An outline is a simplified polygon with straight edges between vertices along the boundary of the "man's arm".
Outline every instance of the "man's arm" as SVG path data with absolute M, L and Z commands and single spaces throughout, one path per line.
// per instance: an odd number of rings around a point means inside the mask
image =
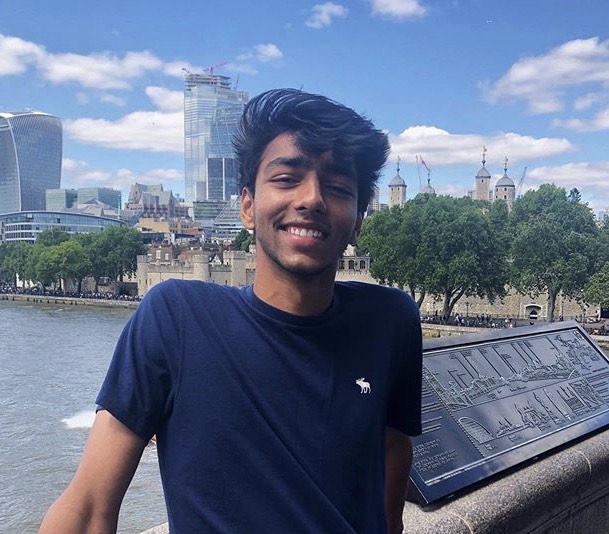
M 82 459 L 74 477 L 66 490 L 49 509 L 39 530 L 40 534 L 63 533 L 61 534 L 112 533 L 116 531 L 121 502 L 134 474 L 146 443 L 106 411 L 101 410 L 96 415 Z
M 409 473 L 412 460 L 412 445 L 409 437 L 396 429 L 387 426 L 386 431 L 385 462 L 385 505 L 388 534 L 400 534 L 403 530 L 402 516 L 409 477 Z

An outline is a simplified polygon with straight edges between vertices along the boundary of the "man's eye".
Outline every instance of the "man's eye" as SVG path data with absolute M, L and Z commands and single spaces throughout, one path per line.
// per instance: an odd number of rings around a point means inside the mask
M 281 175 L 279 176 L 273 177 L 271 181 L 274 183 L 286 185 L 293 184 L 297 182 L 296 178 L 292 176 L 288 175 Z
M 354 193 L 351 188 L 338 184 L 329 184 L 328 188 L 332 193 L 337 195 L 346 197 L 350 197 L 354 196 Z

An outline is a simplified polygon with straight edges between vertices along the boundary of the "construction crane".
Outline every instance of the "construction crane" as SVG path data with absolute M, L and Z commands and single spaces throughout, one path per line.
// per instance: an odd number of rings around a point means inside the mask
M 422 191 L 422 186 L 420 173 L 419 156 L 417 155 L 415 155 L 416 164 L 418 177 L 419 183 L 419 191 Z
M 425 168 L 427 170 L 427 174 L 428 180 L 429 182 L 431 171 L 431 170 L 423 159 L 421 155 L 420 157 L 419 157 L 422 164 Z
M 221 62 L 214 65 L 203 68 L 204 71 L 210 73 L 208 74 L 213 75 L 214 71 L 214 69 L 222 66 L 227 64 L 227 62 Z
M 523 172 L 519 181 L 517 185 L 516 192 L 516 198 L 520 198 L 521 196 L 521 192 L 528 167 L 525 166 Z

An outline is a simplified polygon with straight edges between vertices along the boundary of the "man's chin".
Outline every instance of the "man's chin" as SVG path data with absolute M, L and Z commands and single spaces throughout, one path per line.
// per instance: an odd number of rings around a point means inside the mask
M 330 276 L 334 277 L 336 273 L 336 266 L 334 265 L 321 264 L 313 262 L 305 262 L 302 261 L 298 262 L 283 262 L 280 266 L 282 270 L 289 274 L 306 278 L 313 278 L 323 276 Z

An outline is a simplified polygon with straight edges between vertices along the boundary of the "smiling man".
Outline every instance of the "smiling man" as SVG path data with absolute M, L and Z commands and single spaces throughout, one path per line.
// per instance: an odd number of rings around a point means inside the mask
M 421 379 L 421 337 L 418 308 L 402 290 L 364 284 L 335 282 L 337 263 L 347 244 L 355 242 L 375 183 L 388 152 L 387 136 L 354 111 L 324 97 L 284 88 L 261 94 L 246 105 L 235 144 L 242 185 L 241 222 L 256 235 L 256 269 L 253 286 L 240 289 L 193 281 L 168 281 L 153 288 L 125 327 L 97 401 L 99 408 L 81 464 L 71 484 L 48 512 L 40 532 L 114 532 L 121 502 L 147 441 L 155 433 L 171 534 L 196 532 L 401 533 L 401 517 L 412 454 L 409 436 L 420 433 Z

